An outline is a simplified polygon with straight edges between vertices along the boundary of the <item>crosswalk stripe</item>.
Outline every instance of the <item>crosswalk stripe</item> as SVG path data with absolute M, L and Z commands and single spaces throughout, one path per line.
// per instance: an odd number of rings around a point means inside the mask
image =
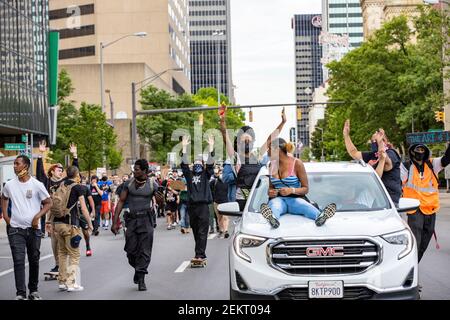
M 190 265 L 190 261 L 185 261 L 183 262 L 182 262 L 180 266 L 175 270 L 175 273 L 179 273 L 184 272 L 187 267 L 188 266 Z
M 0 277 L 1 277 L 8 274 L 15 271 L 14 270 L 13 268 L 6 270 L 0 273 Z M 47 255 L 43 257 L 41 257 L 39 261 L 42 261 L 51 257 L 53 257 L 53 254 L 48 254 L 50 255 Z M 25 265 L 26 266 L 30 265 L 29 264 L 28 261 Z

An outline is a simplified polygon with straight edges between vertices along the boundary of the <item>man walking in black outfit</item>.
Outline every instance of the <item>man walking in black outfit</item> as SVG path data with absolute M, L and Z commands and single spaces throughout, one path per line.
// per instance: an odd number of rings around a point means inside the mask
M 115 209 L 114 221 L 111 230 L 115 235 L 118 233 L 120 216 L 124 203 L 128 202 L 130 212 L 125 213 L 126 232 L 125 235 L 125 245 L 124 250 L 126 251 L 129 264 L 135 269 L 134 283 L 138 285 L 138 290 L 143 291 L 147 290 L 145 283 L 145 274 L 149 274 L 147 270 L 151 259 L 154 229 L 156 218 L 152 209 L 152 199 L 159 186 L 148 177 L 149 167 L 147 160 L 143 159 L 138 159 L 134 165 L 134 176 L 124 184 L 119 201 Z
M 209 209 L 208 205 L 213 201 L 209 183 L 210 179 L 214 172 L 214 138 L 210 136 L 208 140 L 209 148 L 209 155 L 205 169 L 201 158 L 194 161 L 193 172 L 189 168 L 187 157 L 187 147 L 190 143 L 188 136 L 182 138 L 182 158 L 181 167 L 187 183 L 188 199 L 188 210 L 191 227 L 193 231 L 195 242 L 195 256 L 191 262 L 203 263 L 206 262 L 206 252 L 209 224 Z

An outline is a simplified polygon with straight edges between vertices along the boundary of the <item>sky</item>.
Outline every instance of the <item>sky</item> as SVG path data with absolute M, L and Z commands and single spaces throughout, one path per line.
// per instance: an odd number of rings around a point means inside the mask
M 295 96 L 295 66 L 294 35 L 291 26 L 291 19 L 296 14 L 308 14 L 321 13 L 321 0 L 231 0 L 232 78 L 235 89 L 236 103 L 242 105 L 296 103 Z M 247 123 L 255 129 L 257 145 L 261 145 L 281 121 L 281 107 L 253 109 L 253 123 Z M 286 107 L 287 122 L 281 134 L 282 138 L 289 139 L 289 129 L 295 126 L 295 106 Z

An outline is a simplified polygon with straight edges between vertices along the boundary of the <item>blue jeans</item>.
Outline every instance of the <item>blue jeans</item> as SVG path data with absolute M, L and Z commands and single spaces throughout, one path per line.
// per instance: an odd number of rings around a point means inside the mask
M 287 214 L 302 215 L 315 221 L 320 212 L 317 208 L 305 200 L 301 198 L 287 197 L 277 197 L 270 200 L 268 204 L 272 211 L 275 218 L 279 220 L 282 215 Z
M 190 228 L 189 217 L 187 210 L 187 203 L 182 203 L 180 204 L 180 208 L 179 210 L 181 219 L 180 222 L 180 226 L 183 228 Z
M 16 290 L 16 295 L 21 295 L 26 297 L 25 262 L 25 255 L 28 255 L 29 269 L 29 275 L 28 288 L 30 293 L 38 291 L 39 266 L 40 252 L 41 238 L 42 232 L 40 230 L 29 228 L 25 229 L 15 228 L 7 225 L 7 231 L 8 237 L 13 259 Z

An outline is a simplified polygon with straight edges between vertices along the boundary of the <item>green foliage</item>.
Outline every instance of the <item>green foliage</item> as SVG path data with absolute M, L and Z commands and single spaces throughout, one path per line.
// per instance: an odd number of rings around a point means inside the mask
M 311 159 L 310 155 L 311 149 L 309 147 L 305 147 L 301 152 L 301 159 L 303 162 L 307 162 L 311 161 Z
M 83 102 L 79 111 L 79 116 L 76 125 L 71 129 L 70 136 L 73 142 L 77 144 L 81 170 L 88 170 L 89 172 L 94 169 L 102 166 L 105 158 L 107 164 L 112 164 L 116 167 L 109 169 L 114 169 L 118 167 L 117 163 L 120 155 L 114 150 L 116 143 L 116 135 L 113 129 L 106 121 L 106 115 L 102 111 L 100 106 L 87 104 Z M 114 158 L 107 158 L 111 156 Z M 121 159 L 118 164 L 120 165 Z
M 161 163 L 165 163 L 167 158 L 167 153 L 171 151 L 180 141 L 172 141 L 172 134 L 178 129 L 184 130 L 194 136 L 193 128 L 195 122 L 199 120 L 200 112 L 180 112 L 178 113 L 168 113 L 144 116 L 138 119 L 137 124 L 138 130 L 141 140 L 150 145 L 151 154 L 150 158 L 154 161 Z M 166 91 L 152 86 L 150 86 L 141 91 L 141 103 L 144 110 L 194 107 L 199 106 L 217 106 L 217 91 L 213 88 L 204 88 L 199 90 L 197 94 L 193 95 L 185 94 L 178 96 L 174 96 Z M 217 129 L 219 120 L 216 108 L 209 111 L 203 112 L 203 125 L 202 129 L 203 133 L 209 129 Z M 244 111 L 236 110 L 229 110 L 227 113 L 227 123 L 230 128 L 238 128 L 243 125 L 245 117 Z M 228 104 L 229 102 L 227 97 L 222 95 L 221 100 Z
M 80 169 L 89 171 L 103 165 L 104 160 L 110 169 L 117 169 L 120 165 L 122 161 L 121 153 L 115 149 L 116 141 L 116 136 L 112 127 L 107 123 L 105 114 L 102 111 L 100 106 L 83 103 L 78 111 L 72 101 L 67 101 L 68 96 L 74 91 L 71 80 L 67 72 L 63 68 L 59 75 L 59 84 L 58 97 L 59 105 L 57 135 L 57 142 L 55 147 L 50 153 L 51 162 L 56 162 L 65 163 L 65 155 L 69 155 L 69 145 L 73 143 L 77 144 Z
M 442 24 L 449 21 L 443 19 L 439 11 L 429 7 L 422 7 L 420 16 L 413 21 L 415 33 L 409 28 L 407 18 L 403 16 L 397 17 L 388 22 L 360 47 L 350 52 L 343 59 L 329 63 L 330 75 L 328 94 L 331 101 L 345 101 L 343 105 L 331 106 L 327 108 L 324 121 L 319 125 L 325 129 L 324 138 L 326 158 L 334 152 L 338 159 L 348 159 L 342 136 L 342 131 L 345 119 L 351 119 L 351 138 L 359 150 L 367 150 L 367 142 L 377 128 L 384 128 L 392 143 L 397 146 L 406 147 L 405 134 L 411 132 L 412 120 L 414 124 L 414 131 L 426 131 L 431 128 L 441 128 L 442 124 L 435 123 L 434 112 L 444 106 L 442 77 L 444 64 L 442 60 L 442 46 L 444 39 L 442 32 Z M 313 155 L 317 156 L 320 152 L 320 146 L 321 131 L 312 136 Z

